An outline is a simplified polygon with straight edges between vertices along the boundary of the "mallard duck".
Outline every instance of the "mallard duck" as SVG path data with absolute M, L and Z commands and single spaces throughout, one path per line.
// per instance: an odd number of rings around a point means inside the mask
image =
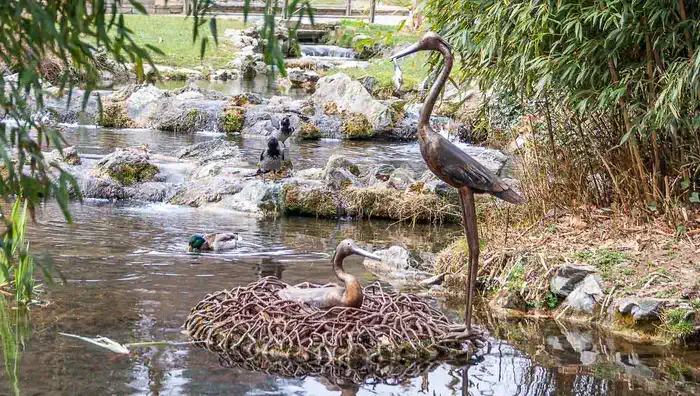
M 352 239 L 345 239 L 338 244 L 334 255 L 332 259 L 333 269 L 338 279 L 344 283 L 345 287 L 305 288 L 301 288 L 290 286 L 279 291 L 278 296 L 282 299 L 302 302 L 310 306 L 323 309 L 327 309 L 335 306 L 360 308 L 363 301 L 363 293 L 359 281 L 352 275 L 346 273 L 343 266 L 343 262 L 346 257 L 355 254 L 363 256 L 380 262 L 381 258 L 358 247 Z
M 242 239 L 238 233 L 210 233 L 205 235 L 196 234 L 191 237 L 188 244 L 188 252 L 199 251 L 218 251 L 234 249 L 238 246 Z

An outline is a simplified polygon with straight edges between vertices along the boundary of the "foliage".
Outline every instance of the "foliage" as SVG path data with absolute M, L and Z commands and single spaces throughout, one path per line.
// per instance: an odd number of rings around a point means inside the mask
M 658 0 L 515 1 L 429 0 L 425 11 L 433 27 L 452 44 L 462 63 L 462 77 L 478 79 L 483 91 L 506 92 L 519 96 L 523 103 L 535 101 L 541 123 L 526 126 L 542 141 L 536 171 L 548 176 L 539 179 L 552 187 L 547 191 L 555 204 L 570 205 L 572 199 L 591 201 L 601 205 L 617 204 L 624 209 L 636 207 L 648 213 L 647 205 L 655 201 L 665 213 L 674 212 L 671 195 L 687 205 L 700 185 L 700 50 L 700 7 L 697 2 Z M 591 177 L 604 175 L 610 186 L 594 194 L 586 187 L 586 179 L 581 177 L 581 168 Z M 554 194 L 567 188 L 578 196 Z M 687 181 L 686 189 L 681 189 L 680 180 Z
M 659 327 L 659 331 L 667 337 L 676 340 L 680 340 L 694 333 L 695 330 L 693 325 L 690 321 L 686 319 L 687 310 L 679 309 L 670 309 L 663 312 L 661 316 L 661 324 Z
M 35 294 L 34 267 L 34 259 L 29 253 L 29 243 L 25 243 L 25 235 L 27 219 L 27 211 L 28 201 L 21 199 L 16 199 L 11 213 L 11 217 L 8 221 L 8 228 L 5 233 L 0 252 L 0 284 L 5 285 L 11 285 L 14 289 L 17 302 L 23 304 L 31 302 Z

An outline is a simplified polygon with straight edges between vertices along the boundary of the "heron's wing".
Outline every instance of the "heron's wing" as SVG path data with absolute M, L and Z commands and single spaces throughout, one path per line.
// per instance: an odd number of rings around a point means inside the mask
M 495 174 L 455 145 L 443 138 L 439 139 L 438 154 L 439 165 L 443 171 L 456 181 L 461 183 L 478 192 L 498 193 L 510 189 L 507 185 Z

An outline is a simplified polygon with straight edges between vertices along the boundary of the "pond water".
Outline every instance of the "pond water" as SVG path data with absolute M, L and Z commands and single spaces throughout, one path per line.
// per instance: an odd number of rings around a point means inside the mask
M 263 221 L 233 213 L 167 205 L 90 200 L 69 206 L 76 223 L 67 226 L 57 205 L 50 203 L 40 209 L 28 232 L 33 254 L 48 256 L 67 284 L 48 286 L 40 297 L 50 304 L 31 310 L 33 328 L 19 365 L 21 394 L 80 395 L 84 394 L 291 395 L 622 395 L 696 394 L 700 380 L 700 355 L 699 351 L 633 344 L 590 329 L 581 329 L 552 322 L 504 321 L 481 309 L 474 320 L 491 331 L 490 347 L 479 352 L 464 377 L 463 368 L 441 363 L 394 383 L 352 384 L 322 377 L 289 378 L 221 366 L 215 354 L 188 346 L 135 348 L 129 356 L 121 356 L 57 334 L 63 332 L 92 337 L 102 335 L 122 343 L 150 341 L 187 341 L 180 328 L 192 307 L 208 293 L 249 283 L 263 276 L 274 275 L 291 284 L 307 281 L 318 283 L 336 282 L 328 263 L 337 241 L 353 237 L 362 247 L 374 250 L 400 244 L 416 252 L 437 252 L 461 232 L 459 226 L 411 226 L 380 221 L 336 221 L 294 217 Z M 325 140 L 290 144 L 291 156 L 297 169 L 324 166 L 330 154 L 344 154 L 361 163 L 389 163 L 422 172 L 425 168 L 415 143 L 354 142 Z M 169 154 L 184 146 L 221 136 L 209 133 L 177 134 L 148 130 L 110 130 L 94 128 L 68 128 L 64 135 L 83 157 L 93 161 L 118 147 L 148 145 L 153 152 Z M 185 254 L 187 239 L 192 233 L 235 230 L 250 244 L 226 254 Z M 254 164 L 265 141 L 254 137 L 233 137 L 248 160 Z M 377 279 L 363 268 L 360 258 L 349 258 L 345 268 L 365 285 Z M 461 320 L 462 307 L 441 299 L 425 297 L 455 321 Z M 2 384 L 8 384 L 8 374 L 1 372 Z M 12 393 L 8 385 L 0 393 Z

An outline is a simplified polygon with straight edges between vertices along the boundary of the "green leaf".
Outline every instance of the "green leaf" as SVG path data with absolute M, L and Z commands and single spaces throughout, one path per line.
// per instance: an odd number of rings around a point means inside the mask
M 206 49 L 208 42 L 208 37 L 203 37 L 201 40 L 200 55 L 200 59 L 203 59 L 206 51 Z
M 690 197 L 689 200 L 692 203 L 700 203 L 700 194 L 697 192 L 692 192 Z
M 210 31 L 214 39 L 215 45 L 218 45 L 217 23 L 217 22 L 215 17 L 214 17 L 210 19 L 209 28 L 210 26 Z

